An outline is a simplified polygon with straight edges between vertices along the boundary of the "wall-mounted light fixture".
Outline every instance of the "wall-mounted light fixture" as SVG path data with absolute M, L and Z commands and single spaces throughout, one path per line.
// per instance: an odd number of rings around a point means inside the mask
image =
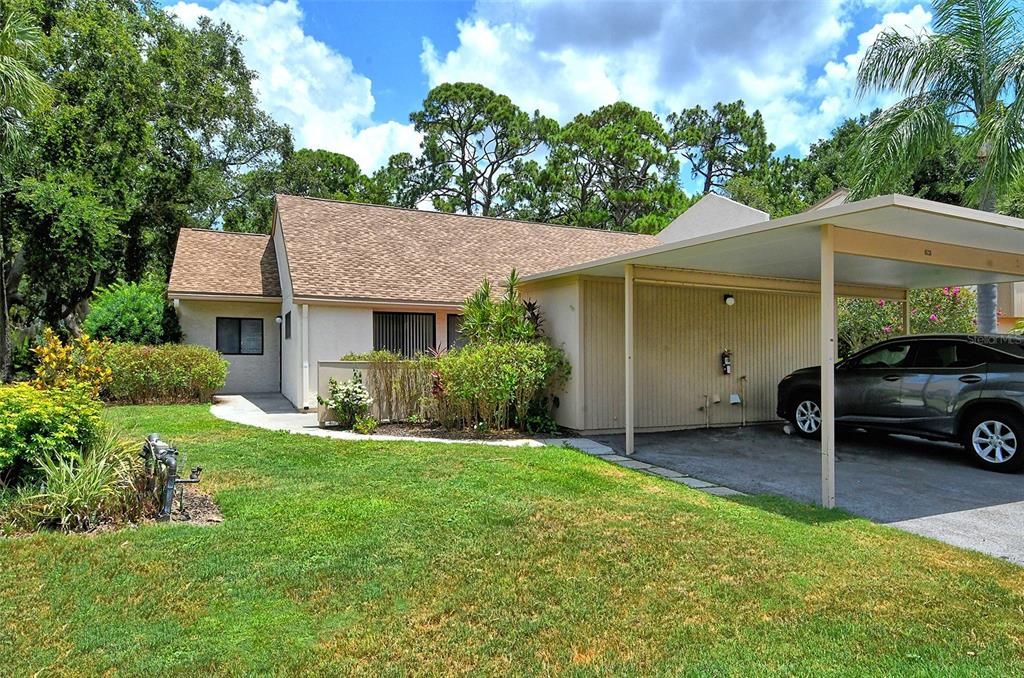
M 724 302 L 727 306 L 731 306 L 735 305 L 736 301 L 735 297 L 731 294 L 724 294 Z
M 279 325 L 282 324 L 283 320 L 282 316 L 281 315 L 277 315 L 275 318 L 275 323 Z

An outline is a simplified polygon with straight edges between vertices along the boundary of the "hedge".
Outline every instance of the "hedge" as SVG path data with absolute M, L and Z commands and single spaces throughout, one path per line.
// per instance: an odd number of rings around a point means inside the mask
M 109 401 L 124 403 L 186 403 L 209 402 L 216 391 L 223 387 L 227 376 L 228 363 L 217 352 L 202 346 L 170 344 L 151 346 L 122 343 L 111 346 L 105 357 L 107 366 L 112 370 L 113 380 L 104 390 L 104 398 Z
M 65 457 L 80 451 L 95 440 L 100 430 L 102 404 L 90 396 L 87 388 L 49 389 L 38 389 L 27 383 L 0 386 L 0 476 L 8 476 L 13 468 L 35 463 L 43 454 L 52 457 Z

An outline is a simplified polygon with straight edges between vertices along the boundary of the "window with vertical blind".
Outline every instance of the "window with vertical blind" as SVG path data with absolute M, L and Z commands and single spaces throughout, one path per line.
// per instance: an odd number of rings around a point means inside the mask
M 386 350 L 401 354 L 406 357 L 412 357 L 436 346 L 436 332 L 435 315 L 429 313 L 381 312 L 373 311 L 373 334 L 374 350 Z
M 447 314 L 447 345 L 448 349 L 461 348 L 467 343 L 461 332 L 461 328 L 463 319 L 463 315 L 453 314 Z

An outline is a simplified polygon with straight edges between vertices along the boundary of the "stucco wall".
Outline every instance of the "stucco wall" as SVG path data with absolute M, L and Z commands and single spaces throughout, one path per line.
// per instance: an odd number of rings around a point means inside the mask
M 558 424 L 567 428 L 579 430 L 584 427 L 583 403 L 584 385 L 580 336 L 582 320 L 580 309 L 580 282 L 577 278 L 540 285 L 524 285 L 521 289 L 522 297 L 537 301 L 543 320 L 543 329 L 554 345 L 561 347 L 565 352 L 572 369 L 571 376 L 563 391 L 557 394 L 559 404 L 552 410 Z
M 276 392 L 279 388 L 279 329 L 275 319 L 280 311 L 279 303 L 261 302 L 210 301 L 181 299 L 178 303 L 177 311 L 183 334 L 183 342 L 202 345 L 216 350 L 216 317 L 263 318 L 263 355 L 224 355 L 229 363 L 229 371 L 226 383 L 220 393 L 241 393 Z
M 704 426 L 705 393 L 709 402 L 707 413 L 710 425 L 740 424 L 744 413 L 742 407 L 729 404 L 729 394 L 738 393 L 746 404 L 746 422 L 775 420 L 777 381 L 793 369 L 818 363 L 818 301 L 815 295 L 789 294 L 718 289 L 638 284 L 635 293 L 635 400 L 638 429 L 659 430 Z M 584 280 L 582 287 L 582 342 L 584 398 L 584 427 L 586 431 L 621 430 L 624 426 L 624 315 L 623 282 L 619 280 Z M 734 370 L 731 376 L 722 375 L 720 355 L 725 349 L 731 350 Z M 735 306 L 725 306 L 724 294 L 734 294 Z

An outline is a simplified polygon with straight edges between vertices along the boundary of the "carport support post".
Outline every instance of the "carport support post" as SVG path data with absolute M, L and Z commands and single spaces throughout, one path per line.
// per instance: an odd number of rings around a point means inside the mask
M 911 305 L 910 294 L 911 290 L 907 289 L 905 293 L 903 308 L 903 334 L 907 336 L 911 335 Z
M 821 226 L 820 293 L 821 413 L 821 503 L 825 508 L 835 508 L 835 384 L 834 369 L 836 357 L 835 332 L 834 241 L 833 225 L 827 224 Z
M 627 456 L 634 454 L 634 366 L 633 362 L 634 340 L 634 264 L 626 264 L 624 289 L 625 297 L 625 414 L 625 450 Z

